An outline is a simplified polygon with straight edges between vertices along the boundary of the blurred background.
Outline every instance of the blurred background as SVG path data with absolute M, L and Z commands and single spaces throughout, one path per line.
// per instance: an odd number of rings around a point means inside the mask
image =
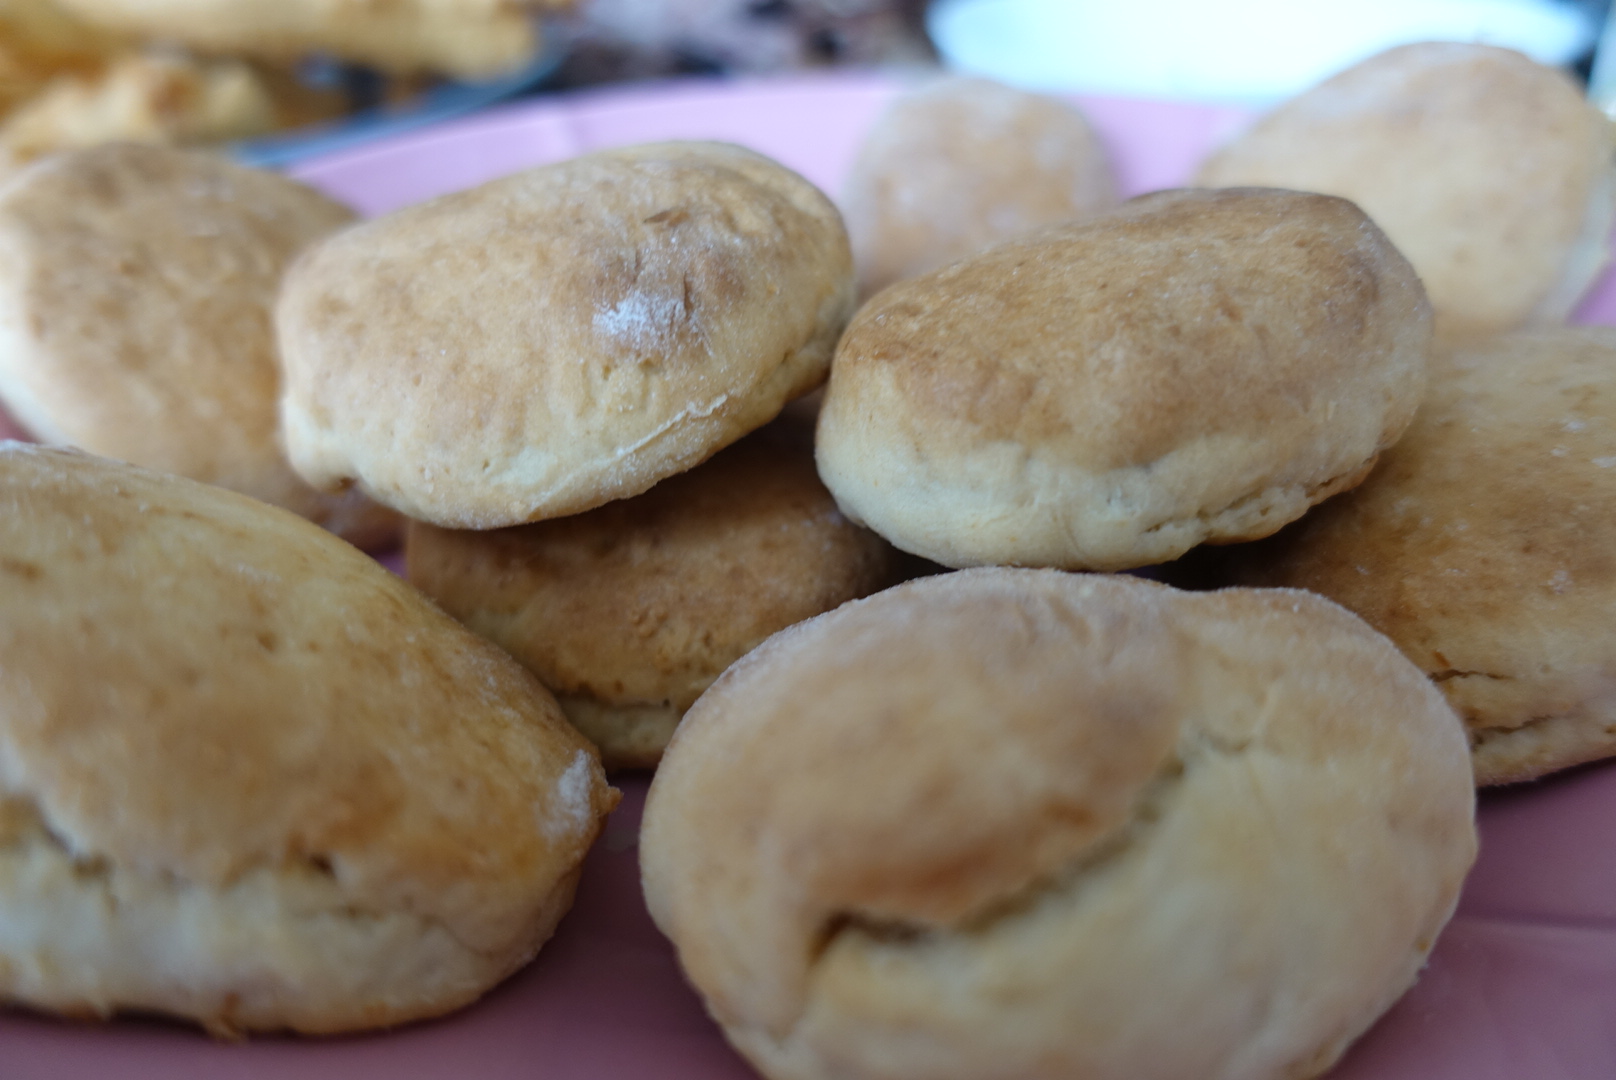
M 1390 45 L 1419 40 L 1476 41 L 1509 46 L 1589 80 L 1602 105 L 1616 76 L 1616 48 L 1600 49 L 1611 0 L 1134 0 L 688 0 L 404 0 L 383 6 L 360 0 L 29 0 L 0 0 L 0 173 L 54 150 L 115 139 L 229 146 L 249 161 L 280 164 L 526 96 L 668 79 L 758 77 L 832 69 L 911 71 L 943 66 L 1038 90 L 1262 106 L 1287 96 Z

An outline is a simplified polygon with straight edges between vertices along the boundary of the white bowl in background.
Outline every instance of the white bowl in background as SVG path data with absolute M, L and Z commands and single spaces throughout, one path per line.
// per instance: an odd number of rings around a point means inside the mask
M 1426 40 L 1479 42 L 1515 48 L 1543 63 L 1562 65 L 1577 60 L 1591 48 L 1599 32 L 1587 9 L 1554 0 L 935 0 L 928 13 L 928 31 L 948 67 L 1034 90 L 1212 101 L 1260 105 L 1286 98 L 1367 57 L 1392 46 Z

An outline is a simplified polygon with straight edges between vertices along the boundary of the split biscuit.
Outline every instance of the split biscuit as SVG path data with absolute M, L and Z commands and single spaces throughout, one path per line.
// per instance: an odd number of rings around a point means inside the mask
M 1409 423 L 1424 386 L 1431 317 L 1424 293 L 1407 262 L 1362 213 L 1346 200 L 1281 190 L 1172 191 L 1142 197 L 1089 222 L 1047 228 L 884 291 L 861 310 L 840 343 L 819 420 L 817 454 L 820 473 L 846 513 L 904 549 L 950 566 L 1006 564 L 1116 570 L 1171 560 L 1202 541 L 1225 542 L 1266 536 L 1331 494 L 1354 486 Z
M 281 1029 L 320 1034 L 394 1025 L 464 1006 L 532 957 L 570 904 L 581 861 L 615 800 L 592 747 L 567 724 L 551 696 L 528 673 L 365 555 L 291 514 L 230 492 L 65 450 L 4 443 L 0 459 L 0 1000 L 85 1017 L 136 1009 L 191 1019 L 219 1034 Z
M 842 198 L 862 293 L 871 294 L 896 281 L 914 277 L 1043 225 L 1093 216 L 1118 202 L 1107 153 L 1082 113 L 1068 103 L 978 78 L 949 78 L 907 95 L 890 105 L 862 141 Z
M 383 544 L 397 536 L 397 517 L 357 497 L 317 493 L 293 472 L 280 445 L 278 411 L 279 367 L 271 317 L 285 268 L 302 248 L 352 221 L 353 212 L 301 184 L 274 173 L 238 166 L 218 156 L 155 146 L 115 143 L 37 162 L 0 189 L 0 399 L 33 436 L 229 488 L 297 512 L 364 546 Z
M 827 199 L 800 176 L 749 150 L 716 143 L 661 143 L 600 152 L 502 179 L 364 223 L 311 250 L 289 274 L 277 315 L 286 372 L 283 419 L 293 466 L 319 488 L 356 485 L 412 518 L 451 528 L 490 529 L 576 513 L 648 490 L 772 419 L 786 402 L 820 384 L 852 304 L 851 259 L 839 215 Z
M 1434 370 L 1432 393 L 1407 434 L 1360 489 L 1332 501 L 1264 544 L 1229 552 L 1235 581 L 1312 589 L 1342 604 L 1388 635 L 1444 692 L 1468 726 L 1478 784 L 1521 781 L 1616 753 L 1616 558 L 1608 539 L 1616 534 L 1616 329 L 1584 327 L 1515 334 L 1465 348 Z
M 1353 200 L 1382 228 L 1417 271 L 1431 298 L 1440 338 L 1461 341 L 1532 324 L 1562 322 L 1608 260 L 1608 235 L 1616 218 L 1616 129 L 1566 74 L 1508 50 L 1475 44 L 1429 43 L 1395 48 L 1363 62 L 1287 102 L 1208 159 L 1196 182 L 1211 187 L 1262 185 L 1335 194 Z
M 555 692 L 570 721 L 600 747 L 607 768 L 653 767 L 684 712 L 726 667 L 774 632 L 894 583 L 897 553 L 877 536 L 846 521 L 815 474 L 809 425 L 798 430 L 782 418 L 689 472 L 664 481 L 645 494 L 578 515 L 516 528 L 483 532 L 451 531 L 415 523 L 407 538 L 408 578 L 454 616 L 510 653 Z
M 779 633 L 728 670 L 686 715 L 651 786 L 640 840 L 648 907 L 730 1042 L 774 1080 L 967 1077 L 1226 1077 L 1296 1080 L 1321 1074 L 1411 984 L 1450 914 L 1476 850 L 1471 777 L 1461 726 L 1436 689 L 1381 636 L 1332 603 L 1296 590 L 1239 590 L 1195 595 L 1128 578 L 987 567 L 905 584 Z

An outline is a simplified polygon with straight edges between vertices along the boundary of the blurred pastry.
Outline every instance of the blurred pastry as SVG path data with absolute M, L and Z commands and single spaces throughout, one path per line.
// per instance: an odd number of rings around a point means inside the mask
M 1183 191 L 1144 196 L 1089 222 L 1052 227 L 887 289 L 860 311 L 839 345 L 818 424 L 819 472 L 845 512 L 903 549 L 951 566 L 1009 564 L 1115 570 L 1170 560 L 1203 541 L 1225 542 L 1266 536 L 1329 495 L 1356 485 L 1407 425 L 1423 390 L 1431 320 L 1423 289 L 1408 264 L 1356 206 L 1327 196 L 1249 189 L 1223 192 Z
M 1311 589 L 1344 604 L 1387 635 L 1441 688 L 1468 726 L 1479 784 L 1520 781 L 1616 752 L 1616 564 L 1607 539 L 1616 533 L 1616 329 L 1584 327 L 1515 334 L 1465 348 L 1436 370 L 1431 393 L 1412 427 L 1361 489 L 1325 504 L 1268 543 L 1230 551 L 1235 581 Z
M 645 491 L 767 422 L 790 400 L 821 384 L 852 303 L 851 261 L 844 229 L 832 203 L 800 176 L 749 150 L 717 143 L 663 143 L 598 152 L 447 196 L 354 227 L 313 248 L 289 274 L 277 313 L 286 371 L 283 418 L 292 464 L 315 486 L 330 490 L 353 484 L 412 518 L 452 528 L 495 528 L 576 513 Z
M 1050 97 L 1025 93 L 985 79 L 951 77 L 899 98 L 883 113 L 863 139 L 842 196 L 861 292 L 870 294 L 898 280 L 916 276 L 1040 226 L 1087 218 L 1112 207 L 1117 201 L 1108 155 L 1086 120 L 1074 106 Z
M 123 141 L 173 145 L 215 142 L 267 134 L 279 126 L 277 104 L 266 85 L 250 67 L 237 61 L 202 61 L 190 57 L 134 54 L 121 56 L 95 75 L 57 79 L 37 97 L 18 107 L 0 126 L 0 173 L 51 153 Z
M 773 1080 L 966 1077 L 1239 1077 L 1245 1080 L 1300 1080 L 1320 1074 L 1411 984 L 1453 908 L 1476 850 L 1470 770 L 1461 726 L 1434 687 L 1382 637 L 1328 601 L 1292 590 L 1186 594 L 1132 578 L 993 568 L 928 578 L 847 605 L 774 636 L 727 671 L 687 714 L 651 786 L 640 840 L 648 908 L 731 1043 Z
M 567 725 L 552 697 L 528 673 L 366 556 L 295 516 L 230 492 L 65 450 L 10 443 L 0 447 L 0 961 L 0 1000 L 83 1017 L 133 1010 L 191 1019 L 222 1035 L 267 1030 L 331 1033 L 403 1023 L 464 1006 L 532 957 L 570 904 L 582 858 L 615 800 L 592 747 Z
M 1428 43 L 1392 49 L 1339 74 L 1278 108 L 1204 163 L 1197 182 L 1211 187 L 1261 185 L 1335 194 L 1356 201 L 1412 263 L 1431 297 L 1439 338 L 1461 340 L 1566 318 L 1608 259 L 1608 238 L 1616 212 L 1616 130 L 1567 75 L 1503 48 L 1457 43 Z
M 683 713 L 726 667 L 775 631 L 894 583 L 896 554 L 883 540 L 845 520 L 814 472 L 810 428 L 775 422 L 689 472 L 661 482 L 647 493 L 582 514 L 521 527 L 483 532 L 450 531 L 416 523 L 408 534 L 408 577 L 451 614 L 516 657 L 554 691 L 569 719 L 600 747 L 607 768 L 654 766 Z
M 0 0 L 0 117 L 37 94 L 59 77 L 92 75 L 129 46 L 115 35 L 90 29 L 66 13 L 55 0 Z
M 278 442 L 278 373 L 271 310 L 285 267 L 306 244 L 347 224 L 351 211 L 287 177 L 234 165 L 219 156 L 121 143 L 39 161 L 0 190 L 0 400 L 37 437 L 227 487 L 292 510 L 362 544 L 376 545 L 398 535 L 398 519 L 354 494 L 318 494 L 293 473 Z
M 538 51 L 537 11 L 569 8 L 568 0 L 228 0 L 58 0 L 66 9 L 93 26 L 132 36 L 178 42 L 202 52 L 249 56 L 286 62 L 321 53 L 396 73 L 424 71 L 470 79 L 487 78 L 520 66 Z

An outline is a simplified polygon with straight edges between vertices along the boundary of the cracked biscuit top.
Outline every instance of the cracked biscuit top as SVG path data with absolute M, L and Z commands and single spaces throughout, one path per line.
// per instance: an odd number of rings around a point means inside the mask
M 293 515 L 231 492 L 64 450 L 0 443 L 0 1000 L 82 1015 L 132 1009 L 189 1017 L 220 1033 L 269 1029 L 332 1032 L 400 1023 L 465 1005 L 533 955 L 569 904 L 580 861 L 615 799 L 592 748 L 565 722 L 553 698 L 526 672 L 362 553 Z
M 654 780 L 643 820 L 642 867 L 649 908 L 730 1039 L 770 1078 L 1006 1076 L 1297 1078 L 1318 1074 L 1409 985 L 1453 906 L 1474 853 L 1473 791 L 1462 728 L 1437 691 L 1382 637 L 1336 605 L 1296 590 L 1240 590 L 1195 595 L 1131 578 L 991 567 L 923 579 L 850 604 L 774 636 L 727 671 L 687 714 Z
M 1167 561 L 1203 541 L 1224 542 L 1267 536 L 1327 496 L 1355 485 L 1408 424 L 1423 387 L 1431 320 L 1423 289 L 1406 261 L 1357 207 L 1340 198 L 1262 189 L 1158 192 L 1087 222 L 1049 228 L 888 289 L 860 311 L 838 348 L 820 420 L 817 456 L 822 476 L 846 513 L 905 549 L 951 566 L 1007 564 L 1114 570 Z
M 1469 726 L 1478 783 L 1515 782 L 1616 753 L 1616 633 L 1610 620 L 1616 597 L 1616 456 L 1616 328 L 1577 327 L 1516 334 L 1456 351 L 1433 366 L 1432 390 L 1413 426 L 1366 483 L 1251 551 L 1232 552 L 1234 578 L 1247 584 L 1305 587 L 1342 603 L 1385 633 L 1440 686 Z
M 277 315 L 286 368 L 282 415 L 293 466 L 319 488 L 356 485 L 411 517 L 447 527 L 488 529 L 570 514 L 645 491 L 659 480 L 687 469 L 775 416 L 786 402 L 820 383 L 852 303 L 851 257 L 841 219 L 827 198 L 799 176 L 749 150 L 715 143 L 665 143 L 601 152 L 501 179 L 360 225 L 310 252 L 290 272 Z

